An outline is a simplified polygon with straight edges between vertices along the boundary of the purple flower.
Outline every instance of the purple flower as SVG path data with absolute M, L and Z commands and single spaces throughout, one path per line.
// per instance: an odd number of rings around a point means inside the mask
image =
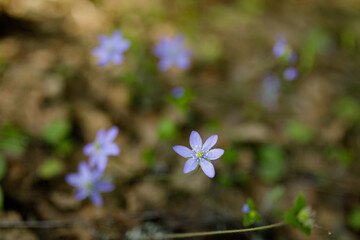
M 282 35 L 278 35 L 277 38 L 277 40 L 273 48 L 273 55 L 277 58 L 279 58 L 283 56 L 286 52 L 286 50 L 288 46 L 286 38 Z
M 284 58 L 289 62 L 293 63 L 296 62 L 297 58 L 297 57 L 296 53 L 292 50 L 288 44 L 286 39 L 285 36 L 281 35 L 278 35 L 277 38 L 275 45 L 273 47 L 273 56 L 275 56 L 277 58 Z
M 262 82 L 261 97 L 262 102 L 268 109 L 272 109 L 276 107 L 277 107 L 280 89 L 280 81 L 278 77 L 274 75 L 268 75 L 266 76 L 265 76 Z
M 111 127 L 106 133 L 105 129 L 100 129 L 97 134 L 95 141 L 86 145 L 83 150 L 85 155 L 90 156 L 89 163 L 91 167 L 97 167 L 100 171 L 104 171 L 106 167 L 107 163 L 107 156 L 117 156 L 120 152 L 120 148 L 113 141 L 116 137 L 118 133 L 118 127 Z
M 156 56 L 160 58 L 158 66 L 161 71 L 165 71 L 169 69 L 172 65 L 176 66 L 181 69 L 185 69 L 189 68 L 190 64 L 190 50 L 184 46 L 184 37 L 181 35 L 177 35 L 172 38 L 167 37 L 163 37 L 157 45 L 153 48 L 153 52 Z
M 192 148 L 192 150 L 184 146 L 178 145 L 173 147 L 174 151 L 183 157 L 188 158 L 185 164 L 183 171 L 185 174 L 195 170 L 200 165 L 203 171 L 208 177 L 213 178 L 215 175 L 215 170 L 211 160 L 215 160 L 219 158 L 223 155 L 224 151 L 225 150 L 217 148 L 210 150 L 216 143 L 219 136 L 213 135 L 206 140 L 204 144 L 202 144 L 202 140 L 198 132 L 192 130 L 190 137 L 190 145 Z
M 84 162 L 80 162 L 78 168 L 78 173 L 72 173 L 67 175 L 66 178 L 67 183 L 76 188 L 75 197 L 80 201 L 88 197 L 89 197 L 93 204 L 97 206 L 102 206 L 103 202 L 102 195 L 101 197 L 100 193 L 105 192 L 109 192 L 114 190 L 114 185 L 108 182 L 102 181 L 101 180 L 103 172 L 96 169 L 92 169 Z
M 289 81 L 292 81 L 297 78 L 298 74 L 298 73 L 297 69 L 293 67 L 290 67 L 286 69 L 285 70 L 283 73 L 284 78 Z
M 242 210 L 243 213 L 249 213 L 250 212 L 250 208 L 249 208 L 248 204 L 244 204 Z
M 172 89 L 172 93 L 173 97 L 177 98 L 181 98 L 184 94 L 185 91 L 183 87 L 176 87 Z
M 98 63 L 99 66 L 103 66 L 111 62 L 112 62 L 116 65 L 120 65 L 123 61 L 123 52 L 127 50 L 130 46 L 130 42 L 127 40 L 123 38 L 121 31 L 116 30 L 118 31 L 114 31 L 113 35 L 109 37 L 108 37 L 104 35 L 100 35 L 99 38 L 100 46 L 93 49 L 92 51 L 93 55 L 97 56 L 99 58 Z

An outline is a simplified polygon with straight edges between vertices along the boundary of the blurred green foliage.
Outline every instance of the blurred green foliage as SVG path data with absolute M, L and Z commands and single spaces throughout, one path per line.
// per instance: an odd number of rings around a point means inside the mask
M 359 120 L 360 115 L 360 111 L 359 102 L 355 99 L 353 97 L 347 96 L 345 96 L 336 101 L 335 106 L 335 112 L 339 117 L 352 122 Z
M 167 117 L 165 117 L 161 119 L 158 126 L 158 135 L 160 139 L 175 139 L 178 135 L 178 130 L 174 121 Z
M 238 151 L 237 153 L 236 149 L 232 148 L 227 148 L 223 149 L 225 150 L 223 155 L 222 158 L 225 163 L 231 165 L 235 163 L 236 163 L 236 162 L 238 158 Z
M 335 146 L 327 148 L 326 153 L 326 155 L 329 159 L 334 160 L 343 165 L 346 166 L 348 165 L 353 161 L 354 157 L 353 153 L 349 150 L 340 146 Z
M 313 69 L 315 65 L 316 59 L 316 57 L 320 54 L 325 52 L 329 48 L 330 44 L 330 36 L 328 32 L 322 29 L 312 29 L 306 34 L 301 46 L 300 63 L 300 67 L 302 70 L 309 71 Z
M 155 161 L 155 149 L 153 148 L 148 148 L 144 150 L 142 154 L 142 158 L 146 165 L 150 166 L 154 165 Z
M 259 175 L 264 181 L 269 182 L 275 182 L 282 179 L 284 177 L 286 164 L 285 159 L 285 152 L 280 147 L 272 145 L 264 145 L 266 146 L 262 146 L 259 150 L 259 165 L 257 169 Z
M 39 177 L 43 179 L 50 179 L 62 173 L 64 169 L 64 167 L 63 163 L 59 159 L 53 158 L 47 158 L 49 159 L 45 159 L 39 167 L 37 172 Z
M 314 138 L 315 134 L 311 128 L 297 120 L 296 121 L 295 119 L 288 122 L 285 127 L 285 131 L 290 140 L 291 140 L 295 142 L 303 144 L 308 143 Z
M 43 136 L 44 141 L 53 147 L 55 151 L 55 153 L 61 156 L 65 156 L 69 154 L 72 150 L 74 145 L 73 141 L 70 137 L 71 130 L 71 125 L 68 121 L 62 120 L 55 120 L 44 127 L 42 136 Z
M 352 228 L 357 231 L 360 231 L 360 205 L 357 205 L 350 213 L 350 215 L 348 217 L 348 223 L 350 226 Z
M 29 137 L 21 131 L 14 126 L 10 124 L 9 124 L 7 125 L 6 125 L 0 129 L 0 151 L 5 154 L 9 154 L 11 155 L 18 156 L 22 155 L 25 151 L 29 142 Z

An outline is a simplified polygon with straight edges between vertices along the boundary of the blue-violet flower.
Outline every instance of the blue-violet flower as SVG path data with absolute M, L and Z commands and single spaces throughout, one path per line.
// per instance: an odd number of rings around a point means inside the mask
M 183 87 L 176 87 L 172 89 L 172 94 L 174 98 L 181 98 L 184 94 L 185 91 Z
M 185 69 L 189 68 L 190 64 L 190 57 L 191 51 L 184 46 L 184 37 L 178 34 L 172 38 L 168 37 L 162 37 L 158 44 L 153 48 L 153 52 L 156 56 L 160 58 L 158 65 L 158 67 L 161 71 L 165 71 L 169 69 L 172 65 L 176 66 L 181 69 Z
M 67 183 L 76 188 L 75 197 L 80 201 L 88 197 L 89 197 L 92 203 L 97 206 L 102 206 L 103 202 L 102 197 L 100 193 L 105 192 L 109 192 L 114 190 L 114 185 L 110 183 L 105 181 L 101 181 L 102 175 L 103 177 L 103 172 L 97 169 L 93 169 L 84 162 L 80 162 L 78 168 L 78 173 L 71 173 L 66 176 Z
M 286 69 L 285 70 L 283 73 L 284 78 L 289 81 L 292 81 L 296 79 L 298 75 L 298 73 L 297 69 L 293 67 L 290 67 Z
M 250 209 L 247 203 L 243 205 L 242 212 L 245 213 L 249 213 L 250 211 Z
M 107 163 L 107 156 L 115 156 L 120 153 L 120 149 L 117 144 L 113 142 L 116 137 L 118 133 L 118 128 L 114 126 L 107 131 L 104 129 L 100 129 L 97 134 L 95 141 L 86 145 L 83 150 L 85 155 L 90 156 L 89 163 L 91 167 L 97 167 L 99 170 L 104 171 L 106 167 Z
M 99 66 L 103 66 L 111 62 L 112 62 L 116 65 L 120 65 L 123 61 L 123 52 L 127 50 L 130 46 L 130 41 L 127 40 L 123 38 L 121 31 L 117 30 L 111 35 L 113 36 L 108 37 L 105 35 L 100 35 L 99 38 L 100 46 L 93 49 L 92 51 L 93 55 L 97 56 L 99 58 L 98 60 L 98 64 Z
M 219 136 L 213 135 L 206 140 L 204 144 L 202 144 L 202 140 L 198 132 L 192 130 L 190 137 L 190 145 L 192 148 L 192 150 L 184 146 L 178 145 L 174 146 L 173 149 L 174 151 L 183 157 L 188 158 L 185 164 L 183 171 L 185 174 L 195 170 L 199 165 L 203 171 L 208 177 L 213 178 L 215 175 L 215 170 L 211 160 L 215 160 L 219 158 L 223 155 L 224 151 L 225 150 L 217 148 L 210 150 L 216 143 Z

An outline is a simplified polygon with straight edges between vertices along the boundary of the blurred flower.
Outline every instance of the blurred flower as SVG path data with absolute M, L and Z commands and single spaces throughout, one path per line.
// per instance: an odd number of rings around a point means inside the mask
M 292 50 L 288 44 L 286 39 L 285 36 L 281 35 L 278 35 L 277 38 L 276 42 L 273 48 L 273 55 L 277 58 L 283 58 L 287 60 L 289 62 L 296 62 L 297 58 L 296 53 Z
M 78 173 L 72 173 L 67 175 L 66 178 L 67 183 L 76 188 L 75 196 L 78 200 L 82 200 L 89 197 L 92 203 L 97 206 L 102 206 L 103 202 L 102 197 L 100 194 L 102 192 L 109 192 L 114 190 L 114 185 L 108 182 L 102 181 L 101 180 L 103 172 L 96 169 L 92 169 L 84 162 L 80 162 L 78 168 Z
M 269 75 L 265 76 L 262 82 L 261 97 L 262 103 L 269 109 L 277 108 L 280 89 L 280 81 L 278 77 L 274 75 Z
M 174 146 L 173 149 L 174 151 L 183 157 L 190 158 L 186 162 L 183 171 L 185 174 L 195 170 L 200 165 L 203 171 L 208 177 L 213 178 L 215 175 L 215 170 L 213 164 L 209 161 L 219 159 L 223 154 L 225 150 L 217 148 L 210 150 L 216 143 L 218 138 L 217 134 L 208 138 L 203 146 L 202 140 L 198 132 L 192 130 L 190 137 L 190 143 L 192 150 L 184 146 L 178 145 Z
M 286 69 L 285 70 L 283 73 L 284 78 L 289 81 L 291 81 L 297 78 L 298 74 L 298 73 L 297 69 L 293 67 L 290 67 Z
M 310 227 L 310 228 L 314 226 L 315 222 L 315 218 L 316 214 L 311 208 L 312 207 L 307 206 L 300 210 L 300 211 L 297 215 L 297 220 L 301 223 L 306 227 Z
M 127 40 L 123 38 L 121 31 L 116 31 L 115 30 L 112 36 L 108 37 L 104 35 L 100 35 L 99 38 L 100 46 L 95 48 L 92 50 L 92 54 L 98 57 L 99 58 L 98 63 L 99 66 L 103 66 L 111 62 L 112 62 L 116 65 L 120 65 L 123 61 L 123 52 L 127 50 L 130 46 L 130 42 Z
M 172 65 L 176 66 L 181 69 L 185 69 L 189 68 L 190 64 L 190 50 L 184 46 L 184 37 L 181 35 L 177 35 L 172 38 L 167 37 L 163 37 L 159 42 L 153 49 L 153 53 L 160 59 L 158 66 L 161 71 L 165 71 L 169 69 Z
M 172 89 L 172 93 L 173 97 L 177 98 L 181 98 L 184 94 L 185 91 L 183 87 L 176 87 Z
M 118 127 L 111 127 L 106 133 L 105 129 L 100 129 L 97 134 L 95 141 L 86 145 L 83 150 L 85 155 L 90 156 L 89 163 L 91 167 L 97 167 L 100 171 L 104 171 L 106 167 L 107 163 L 107 156 L 117 156 L 120 152 L 120 148 L 113 141 L 116 137 L 118 133 Z
M 243 213 L 249 213 L 250 212 L 250 208 L 249 208 L 248 204 L 244 204 L 242 210 Z

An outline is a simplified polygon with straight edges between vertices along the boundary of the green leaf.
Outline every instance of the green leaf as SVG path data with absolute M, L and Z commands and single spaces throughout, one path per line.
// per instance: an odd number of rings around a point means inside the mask
M 39 167 L 38 170 L 38 174 L 40 178 L 46 179 L 50 179 L 58 175 L 62 172 L 64 168 L 63 163 L 59 160 L 55 158 L 48 158 L 50 159 L 46 159 Z
M 164 117 L 160 122 L 158 128 L 158 134 L 161 139 L 172 139 L 176 137 L 177 135 L 177 129 L 175 123 L 169 118 Z
M 287 134 L 290 139 L 296 142 L 305 144 L 306 143 L 310 142 L 314 137 L 314 133 L 309 127 L 297 120 L 292 120 L 287 123 L 285 127 L 285 130 Z
M 155 149 L 153 148 L 149 148 L 145 150 L 144 151 L 142 155 L 142 158 L 143 160 L 146 164 L 151 166 L 152 165 L 155 163 Z
M 262 147 L 259 152 L 260 164 L 258 169 L 258 173 L 263 180 L 267 182 L 274 182 L 279 180 L 282 179 L 285 173 L 285 155 L 284 151 L 280 148 L 275 146 L 269 145 Z
M 251 212 L 251 210 L 255 210 L 255 205 L 252 199 L 250 198 L 248 198 L 247 201 L 248 206 L 250 210 Z
M 3 179 L 4 175 L 5 176 L 7 169 L 7 163 L 4 157 L 2 157 L 4 156 L 0 154 L 0 180 Z
M 265 199 L 267 203 L 273 204 L 281 199 L 285 192 L 285 188 L 282 186 L 277 186 L 272 189 L 266 194 Z
M 46 142 L 52 145 L 56 145 L 61 143 L 60 142 L 64 140 L 70 133 L 71 129 L 71 127 L 70 123 L 64 120 L 57 120 L 53 122 L 52 122 L 45 126 L 44 130 L 43 131 L 43 137 Z
M 244 214 L 243 223 L 244 227 L 247 227 L 251 225 L 252 223 L 249 213 L 245 213 L 247 214 Z
M 301 192 L 296 199 L 294 203 L 293 209 L 294 209 L 295 214 L 296 214 L 302 209 L 305 207 L 306 207 L 306 201 L 304 196 Z
M 25 135 L 25 134 L 15 127 L 13 125 L 9 124 L 0 129 L 0 150 L 6 153 L 18 156 L 22 155 L 25 151 L 27 147 L 29 140 L 28 136 Z
M 352 228 L 357 231 L 360 231 L 360 205 L 359 205 L 353 209 L 348 217 L 348 222 L 351 228 Z

